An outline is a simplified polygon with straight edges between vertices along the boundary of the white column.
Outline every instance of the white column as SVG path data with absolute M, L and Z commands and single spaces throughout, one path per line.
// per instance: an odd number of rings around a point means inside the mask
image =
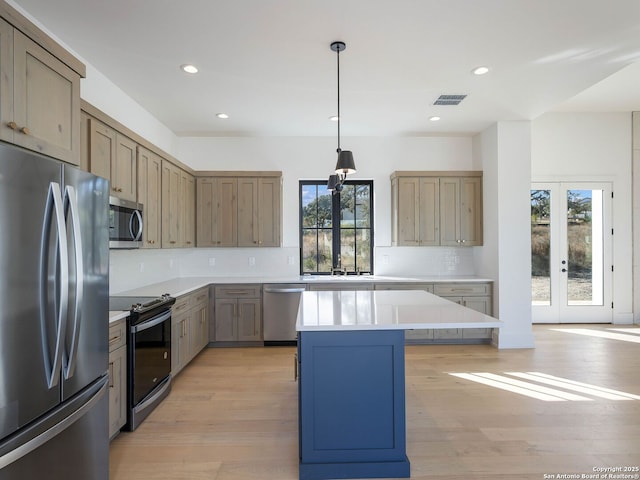
M 531 179 L 531 122 L 498 122 L 474 138 L 474 160 L 481 162 L 484 173 L 483 187 L 484 197 L 484 246 L 475 250 L 477 272 L 495 279 L 494 290 L 494 315 L 505 323 L 493 338 L 499 348 L 534 348 L 531 315 L 530 187 Z

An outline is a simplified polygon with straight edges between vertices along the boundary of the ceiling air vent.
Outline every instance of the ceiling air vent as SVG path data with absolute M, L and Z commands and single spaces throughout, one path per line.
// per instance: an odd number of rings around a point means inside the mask
M 440 95 L 433 104 L 435 105 L 458 105 L 468 95 Z

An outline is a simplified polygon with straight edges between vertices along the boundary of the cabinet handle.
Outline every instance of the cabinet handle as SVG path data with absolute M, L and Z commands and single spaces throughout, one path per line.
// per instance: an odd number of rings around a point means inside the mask
M 114 381 L 113 376 L 114 378 L 113 365 L 114 365 L 113 362 L 109 362 L 108 368 L 109 382 L 109 388 L 114 388 Z
M 11 121 L 7 123 L 7 125 L 10 129 L 15 130 L 16 130 L 18 126 L 17 125 L 14 121 Z
M 28 127 L 22 127 L 20 130 L 20 132 L 26 135 L 29 135 L 30 133 L 30 131 Z
M 177 241 L 171 241 L 168 243 L 173 244 L 177 243 L 175 242 Z
M 118 340 L 122 337 L 119 335 L 112 337 L 109 340 L 109 345 L 112 345 L 118 342 Z
M 193 242 L 190 241 L 187 241 L 186 244 L 189 245 Z

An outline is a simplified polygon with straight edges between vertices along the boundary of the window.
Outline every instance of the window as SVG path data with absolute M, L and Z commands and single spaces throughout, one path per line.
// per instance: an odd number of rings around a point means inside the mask
M 333 268 L 340 269 L 349 274 L 362 273 L 373 273 L 373 181 L 357 180 L 346 180 L 341 192 L 333 194 L 327 189 L 326 181 L 300 181 L 300 216 L 301 274 L 330 274 Z

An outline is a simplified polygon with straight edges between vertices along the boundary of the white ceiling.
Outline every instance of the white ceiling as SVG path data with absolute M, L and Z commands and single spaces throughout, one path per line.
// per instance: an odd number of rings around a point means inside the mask
M 394 136 L 475 133 L 500 120 L 530 120 L 547 111 L 640 111 L 640 1 L 634 0 L 72 0 L 12 0 L 178 135 L 303 136 L 335 136 L 337 126 L 327 118 L 336 113 L 336 54 L 328 47 L 332 41 L 343 40 L 348 48 L 340 54 L 342 130 L 344 136 Z M 439 94 L 468 94 L 459 106 L 433 106 Z M 201 71 L 193 77 L 178 69 L 184 62 L 196 64 Z M 489 65 L 491 72 L 479 78 L 469 72 L 478 65 Z M 222 121 L 214 115 L 223 111 L 231 117 Z M 441 122 L 429 122 L 431 115 L 440 115 Z

